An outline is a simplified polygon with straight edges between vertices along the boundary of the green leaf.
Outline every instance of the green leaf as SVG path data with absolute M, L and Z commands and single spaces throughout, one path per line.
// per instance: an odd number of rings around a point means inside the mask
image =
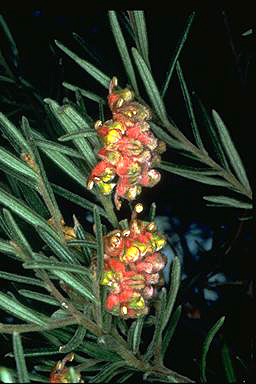
M 173 138 L 160 127 L 152 122 L 150 122 L 150 126 L 152 130 L 156 135 L 158 138 L 162 140 L 172 148 L 179 149 L 184 149 L 184 145 Z
M 41 281 L 37 279 L 24 276 L 6 272 L 2 271 L 0 271 L 0 277 L 1 279 L 5 279 L 11 281 L 20 282 L 18 283 L 33 285 L 45 288 L 45 284 Z
M 80 58 L 61 43 L 56 40 L 55 41 L 56 45 L 70 57 L 79 65 L 101 84 L 106 88 L 107 88 L 108 90 L 111 79 L 98 69 L 87 61 Z
M 52 272 L 51 273 L 55 275 L 60 279 L 62 280 L 69 286 L 80 293 L 82 296 L 86 298 L 86 300 L 90 300 L 93 302 L 97 303 L 97 299 L 96 299 L 94 294 L 92 291 L 92 285 L 86 287 L 84 281 L 83 283 L 70 273 L 54 269 L 50 271 Z
M 76 236 L 78 240 L 87 241 L 88 235 L 82 226 L 79 222 L 75 215 L 73 215 L 74 227 L 76 235 Z M 85 265 L 88 266 L 90 265 L 92 256 L 90 248 L 87 243 L 86 245 L 82 245 L 81 248 L 83 251 Z M 96 243 L 95 244 L 96 246 Z
M 59 351 L 62 353 L 68 353 L 72 351 L 77 349 L 81 344 L 83 342 L 87 329 L 82 326 L 79 325 L 76 330 L 75 334 L 73 336 L 68 342 L 67 344 L 60 346 Z
M 149 221 L 153 221 L 155 220 L 156 212 L 156 204 L 157 203 L 153 202 L 150 207 L 149 217 Z
M 95 204 L 93 212 L 95 226 L 97 249 L 97 269 L 96 274 L 98 282 L 102 281 L 101 280 L 104 266 L 104 245 L 102 231 L 102 226 L 100 218 L 100 215 L 97 207 Z
M 119 51 L 122 61 L 128 77 L 134 90 L 137 95 L 139 94 L 135 75 L 131 60 L 128 51 L 125 40 L 122 33 L 115 11 L 108 11 L 109 18 L 112 31 Z
M 252 209 L 253 207 L 253 205 L 249 203 L 247 203 L 237 200 L 236 199 L 224 196 L 203 196 L 204 201 L 205 200 L 219 204 L 222 206 L 226 206 L 238 208 L 243 209 Z
M 180 305 L 175 311 L 173 315 L 172 315 L 167 327 L 163 338 L 161 351 L 162 357 L 162 361 L 164 357 L 171 340 L 174 333 L 182 312 L 182 308 Z
M 125 367 L 124 361 L 120 361 L 111 363 L 113 362 L 111 362 L 106 364 L 105 365 L 99 373 L 90 380 L 90 383 L 109 383 L 112 378 L 123 370 L 126 370 L 126 365 Z
M 186 24 L 183 32 L 174 51 L 173 56 L 170 63 L 169 68 L 167 72 L 167 77 L 162 90 L 161 93 L 162 98 L 164 97 L 170 82 L 171 77 L 175 67 L 177 61 L 185 42 L 188 36 L 190 28 L 194 18 L 195 14 L 195 12 L 193 12 L 189 17 Z
M 96 359 L 98 359 L 104 361 L 108 361 L 113 362 L 120 361 L 120 357 L 117 353 L 101 344 L 101 345 L 96 344 L 93 342 L 87 341 L 82 342 L 84 343 L 78 347 L 79 351 L 83 352 Z M 124 363 L 123 359 L 122 362 Z
M 141 56 L 138 52 L 136 48 L 132 47 L 132 53 L 139 72 L 147 92 L 156 113 L 162 122 L 163 124 L 168 123 L 168 120 L 165 107 L 157 87 L 150 70 L 148 69 L 147 65 Z
M 150 64 L 148 54 L 148 42 L 146 24 L 144 13 L 144 11 L 139 10 L 130 11 L 132 14 L 134 18 L 134 26 L 135 32 L 137 36 L 138 45 L 137 48 L 142 57 L 148 66 L 148 68 L 150 68 Z
M 221 144 L 216 133 L 216 130 L 210 117 L 206 109 L 197 95 L 195 95 L 204 120 L 213 144 L 216 155 L 220 163 L 220 165 L 222 165 L 224 169 L 229 170 L 230 170 L 226 157 Z
M 204 147 L 198 128 L 193 109 L 192 102 L 183 74 L 179 61 L 177 61 L 176 64 L 176 69 L 178 76 L 181 88 L 185 102 L 189 117 L 192 129 L 196 143 L 201 150 L 205 153 L 207 153 Z
M 200 378 L 203 383 L 205 383 L 207 382 L 206 375 L 206 359 L 208 351 L 210 347 L 212 341 L 216 334 L 222 326 L 225 320 L 225 316 L 223 316 L 217 321 L 209 331 L 204 341 L 202 349 L 202 353 L 200 363 Z
M 144 361 L 149 361 L 154 353 L 156 358 L 158 358 L 160 353 L 162 337 L 162 332 L 164 328 L 165 313 L 166 303 L 166 290 L 167 289 L 163 288 L 162 289 L 159 296 L 159 305 L 157 308 L 156 321 L 155 325 L 155 329 L 153 337 L 144 356 Z
M 11 144 L 13 142 L 19 145 L 19 146 L 23 152 L 27 153 L 31 153 L 31 149 L 27 142 L 23 136 L 13 123 L 2 113 L 0 111 L 0 126 L 5 135 L 7 136 Z
M 3 148 L 0 147 L 0 168 L 2 168 L 4 172 L 8 173 L 8 169 L 10 169 L 14 171 L 15 172 L 11 174 L 13 174 L 17 173 L 20 174 L 26 178 L 30 178 L 31 179 L 31 183 L 29 184 L 35 185 L 35 188 L 37 188 L 38 178 L 39 180 L 38 176 L 34 170 L 30 167 L 23 161 L 19 159 L 8 151 Z
M 164 316 L 163 327 L 164 329 L 167 324 L 171 315 L 172 311 L 177 295 L 180 283 L 181 275 L 181 266 L 179 258 L 175 255 L 172 265 L 172 269 L 170 279 L 170 287 L 167 298 L 167 303 Z
M 56 236 L 53 236 L 43 229 L 39 227 L 38 226 L 37 230 L 40 236 L 46 243 L 50 248 L 58 257 L 59 259 L 72 265 L 75 263 L 75 264 L 79 264 L 79 262 L 77 259 L 76 254 L 71 251 L 67 246 L 67 245 L 62 243 L 58 240 Z
M 48 98 L 43 100 L 49 105 L 50 109 L 54 115 L 61 124 L 67 133 L 76 133 L 81 129 L 86 129 L 90 128 L 85 120 L 72 106 L 68 104 L 61 106 L 55 101 Z M 84 137 L 82 138 L 74 138 L 73 140 L 75 145 L 81 154 L 85 159 L 90 167 L 93 167 L 97 163 L 96 156 L 91 147 Z
M 14 332 L 12 338 L 14 355 L 16 363 L 17 371 L 18 375 L 18 379 L 20 383 L 30 383 L 30 382 L 26 365 L 21 338 L 19 334 Z
M 55 262 L 47 261 L 34 261 L 30 262 L 27 262 L 22 265 L 26 269 L 43 269 L 60 271 L 73 272 L 78 273 L 84 275 L 82 276 L 86 275 L 87 278 L 91 278 L 91 275 L 89 269 L 83 266 L 68 264 L 69 263 L 64 263 L 53 261 Z
M 0 239 L 0 252 L 2 252 L 6 254 L 10 254 L 12 255 L 16 253 L 15 249 L 12 244 L 9 243 L 11 242 L 4 240 Z
M 1 292 L 0 293 L 0 308 L 16 317 L 21 319 L 27 322 L 28 323 L 33 323 L 43 327 L 47 327 L 47 320 L 48 318 L 42 314 L 40 314 L 18 302 L 19 301 L 15 300 L 8 295 Z
M 32 259 L 33 257 L 33 251 L 30 245 L 23 234 L 19 227 L 16 223 L 12 215 L 7 209 L 3 209 L 3 213 L 6 223 L 7 224 L 10 231 L 12 237 L 11 240 L 15 241 L 20 248 L 21 248 L 25 255 L 26 259 Z
M 36 164 L 39 169 L 40 176 L 40 180 L 38 188 L 47 207 L 52 216 L 55 220 L 57 229 L 61 238 L 63 236 L 62 230 L 60 224 L 62 217 L 62 215 L 60 211 L 56 200 L 47 176 L 37 148 L 33 136 L 33 132 L 30 127 L 28 120 L 25 116 L 22 116 L 21 126 L 27 140 L 29 142 L 32 149 L 33 156 Z
M 203 170 L 199 168 L 195 168 L 195 170 L 191 170 L 184 166 L 177 165 L 173 163 L 162 161 L 161 162 L 158 166 L 158 168 L 162 169 L 180 176 L 194 180 L 205 184 L 212 185 L 221 186 L 230 188 L 230 184 L 222 179 L 219 179 L 215 177 L 209 177 L 206 175 L 218 175 L 219 172 L 214 170 Z
M 36 192 L 34 190 L 23 184 L 19 184 L 19 187 L 21 191 L 23 196 L 30 208 L 36 212 L 45 219 L 47 220 L 50 216 L 49 210 L 47 208 L 43 202 L 41 196 Z
M 51 184 L 54 191 L 54 192 L 68 200 L 80 206 L 85 209 L 90 210 L 88 211 L 93 211 L 94 205 L 96 205 L 87 200 L 63 188 L 52 183 Z M 106 218 L 108 218 L 105 212 L 102 208 L 98 207 L 98 208 L 100 215 Z
M 19 293 L 20 294 L 30 299 L 36 300 L 42 302 L 42 303 L 46 303 L 50 305 L 58 306 L 59 308 L 60 304 L 59 301 L 58 301 L 52 297 L 51 296 L 28 290 L 24 289 L 22 289 L 18 291 Z
M 80 130 L 71 134 L 67 134 L 62 136 L 58 138 L 58 140 L 63 142 L 73 140 L 75 138 L 84 137 L 97 136 L 97 132 L 95 130 L 89 129 L 88 130 L 84 129 L 85 130 Z
M 139 348 L 141 340 L 141 335 L 143 327 L 144 321 L 144 317 L 140 317 L 133 322 L 129 329 L 128 334 L 128 344 L 130 349 L 131 349 L 136 355 L 139 350 Z
M 224 123 L 217 112 L 214 109 L 212 112 L 214 121 L 215 121 L 216 126 L 218 129 L 221 141 L 222 141 L 223 147 L 234 170 L 239 180 L 245 188 L 249 191 L 251 191 L 250 185 L 244 168 L 242 162 L 242 161 L 236 149 L 227 129 Z
M 0 381 L 4 383 L 16 383 L 14 376 L 14 374 L 11 369 L 8 369 L 4 367 L 0 367 Z
M 132 374 L 133 376 L 135 372 L 134 371 L 132 372 L 127 372 L 122 375 L 116 382 L 119 383 L 123 383 L 127 381 L 127 380 L 131 378 Z
M 36 140 L 36 144 L 41 148 L 43 148 L 47 149 L 51 151 L 56 151 L 69 156 L 81 159 L 83 156 L 81 155 L 75 150 L 69 147 L 53 142 L 49 140 L 41 139 L 42 140 L 38 139 L 40 140 Z M 62 141 L 66 141 L 64 140 L 59 140 Z
M 234 366 L 232 362 L 232 359 L 229 348 L 226 342 L 224 342 L 222 347 L 221 352 L 222 363 L 224 367 L 226 378 L 228 383 L 236 383 L 237 381 L 236 372 L 235 374 Z

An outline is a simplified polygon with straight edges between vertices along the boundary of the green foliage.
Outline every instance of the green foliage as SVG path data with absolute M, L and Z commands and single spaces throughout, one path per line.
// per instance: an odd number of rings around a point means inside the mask
M 77 382 L 77 373 L 85 372 L 86 382 L 127 382 L 134 374 L 148 381 L 167 382 L 193 382 L 192 380 L 163 366 L 167 351 L 182 313 L 182 305 L 175 306 L 181 279 L 181 263 L 176 255 L 172 264 L 169 290 L 162 288 L 154 302 L 153 314 L 139 318 L 129 323 L 106 312 L 104 307 L 106 292 L 100 285 L 104 264 L 103 238 L 105 229 L 127 228 L 128 220 L 117 217 L 112 199 L 103 195 L 95 187 L 90 191 L 85 191 L 86 181 L 92 168 L 97 162 L 96 152 L 100 144 L 93 126 L 93 119 L 87 112 L 87 99 L 98 104 L 100 115 L 104 119 L 105 98 L 67 82 L 62 85 L 74 94 L 77 103 L 65 102 L 63 106 L 49 97 L 43 100 L 34 88 L 21 76 L 18 83 L 0 50 L 0 63 L 5 70 L 0 79 L 3 83 L 15 85 L 31 95 L 39 111 L 43 113 L 45 127 L 53 126 L 56 137 L 48 137 L 32 127 L 37 125 L 22 115 L 21 128 L 16 126 L 7 116 L 0 112 L 0 125 L 6 145 L 0 148 L 0 169 L 7 175 L 0 188 L 0 202 L 3 207 L 0 218 L 1 236 L 3 232 L 8 239 L 0 239 L 0 252 L 12 258 L 19 273 L 0 271 L 0 278 L 13 283 L 14 292 L 0 293 L 0 308 L 23 323 L 0 324 L 0 334 L 12 335 L 13 353 L 9 354 L 16 362 L 16 371 L 0 367 L 0 379 L 4 382 L 48 382 L 49 374 L 56 362 L 56 358 L 70 352 L 75 351 L 74 367 L 70 368 L 71 382 Z M 141 95 L 146 91 L 153 117 L 150 125 L 153 132 L 175 152 L 198 162 L 200 166 L 191 166 L 162 161 L 158 166 L 161 170 L 214 187 L 222 187 L 228 195 L 231 191 L 235 196 L 215 195 L 203 196 L 203 199 L 218 206 L 251 210 L 252 206 L 252 191 L 240 156 L 225 125 L 217 112 L 213 110 L 211 116 L 198 97 L 190 92 L 185 80 L 181 55 L 194 18 L 194 13 L 188 18 L 185 28 L 175 49 L 161 92 L 151 68 L 145 15 L 143 11 L 129 11 L 125 18 L 125 25 L 137 47 L 129 47 L 120 23 L 121 15 L 114 11 L 108 11 L 110 26 L 129 82 L 140 102 L 145 103 Z M 195 142 L 191 143 L 170 119 L 164 98 L 175 68 L 178 78 Z M 69 219 L 73 213 L 63 211 L 57 198 L 61 197 L 78 207 L 82 219 L 88 211 L 93 214 L 94 236 L 73 214 L 75 236 L 67 237 L 63 220 Z M 105 96 L 110 83 L 110 77 L 56 40 L 57 47 L 104 87 Z M 224 316 L 210 330 L 203 344 L 200 368 L 201 382 L 206 382 L 206 359 L 212 340 L 223 324 Z M 81 195 L 52 182 L 47 170 L 51 166 L 57 174 L 59 170 L 85 190 Z M 227 378 L 231 383 L 235 376 L 228 348 L 224 344 L 222 355 Z M 0 15 L 0 26 L 4 31 L 15 60 L 19 60 L 18 51 L 4 18 Z M 213 158 L 199 129 L 196 110 L 203 121 L 214 148 Z M 151 340 L 143 352 L 142 333 L 146 327 L 153 327 Z M 23 332 L 36 346 L 32 349 L 23 349 L 22 338 Z M 157 204 L 152 202 L 147 220 L 154 220 Z M 95 58 L 78 35 L 72 35 L 91 57 Z M 144 89 L 139 93 L 137 77 Z M 96 259 L 96 270 L 94 274 L 93 263 Z M 44 155 L 52 162 L 49 166 Z M 19 113 L 24 112 L 21 104 Z

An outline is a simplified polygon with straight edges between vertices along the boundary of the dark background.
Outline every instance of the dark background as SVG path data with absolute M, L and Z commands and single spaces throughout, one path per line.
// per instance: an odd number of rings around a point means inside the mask
M 194 10 L 196 14 L 187 40 L 180 56 L 180 61 L 188 87 L 198 95 L 209 111 L 214 108 L 220 115 L 226 124 L 243 161 L 252 185 L 254 178 L 254 131 L 256 46 L 254 24 L 254 15 L 251 9 L 240 8 L 238 9 L 193 9 L 145 10 L 148 31 L 150 59 L 155 81 L 160 87 L 164 81 L 170 59 L 189 15 Z M 60 86 L 63 80 L 106 97 L 106 90 L 54 45 L 55 38 L 80 56 L 98 67 L 109 76 L 117 76 L 121 85 L 125 85 L 127 80 L 110 28 L 107 13 L 103 11 L 86 12 L 81 16 L 64 16 L 50 15 L 42 9 L 36 9 L 25 15 L 9 14 L 4 15 L 18 48 L 20 61 L 19 66 L 12 69 L 32 84 L 43 97 L 50 97 L 60 102 L 64 96 L 72 96 Z M 157 202 L 158 214 L 176 215 L 183 223 L 180 232 L 192 221 L 208 225 L 215 231 L 220 231 L 220 227 L 224 225 L 226 229 L 224 236 L 233 246 L 226 259 L 222 263 L 222 270 L 232 272 L 235 278 L 246 282 L 255 279 L 253 255 L 254 251 L 253 231 L 251 222 L 243 224 L 238 240 L 233 242 L 238 228 L 237 211 L 232 209 L 208 208 L 202 198 L 203 195 L 216 194 L 216 189 L 170 174 L 165 173 L 157 189 L 143 191 L 143 199 L 146 203 Z M 194 366 L 183 365 L 183 349 L 187 349 L 187 355 L 195 356 L 199 353 L 196 337 L 203 339 L 207 328 L 223 314 L 229 313 L 226 336 L 234 351 L 251 361 L 249 357 L 255 347 L 250 343 L 255 343 L 254 320 L 251 309 L 254 298 L 246 293 L 234 290 L 225 294 L 219 302 L 203 315 L 202 323 L 184 322 L 178 327 L 174 340 L 175 346 L 181 338 L 186 344 L 170 353 L 177 368 L 189 376 Z M 192 140 L 191 130 L 175 73 L 165 97 L 168 113 L 187 136 Z M 99 61 L 92 58 L 81 49 L 72 36 L 73 31 L 81 36 Z M 2 39 L 0 47 L 12 63 L 12 58 L 6 40 Z M 89 104 L 88 110 L 96 121 L 98 112 L 94 105 Z M 164 160 L 172 159 L 172 154 L 170 150 L 162 156 Z M 252 27 L 254 32 L 248 36 L 241 35 Z M 252 375 L 253 366 L 246 377 Z M 124 31 L 129 43 L 129 35 Z M 218 358 L 213 364 L 218 366 Z

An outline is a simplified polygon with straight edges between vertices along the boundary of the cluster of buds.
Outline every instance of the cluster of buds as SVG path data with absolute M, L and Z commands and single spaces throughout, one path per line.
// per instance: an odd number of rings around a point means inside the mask
M 121 203 L 120 198 L 124 198 L 130 201 L 135 199 L 141 192 L 142 186 L 152 187 L 158 183 L 161 176 L 159 172 L 152 168 L 159 164 L 160 160 L 160 154 L 165 151 L 166 147 L 164 142 L 157 139 L 150 130 L 150 126 L 148 122 L 151 117 L 151 112 L 149 108 L 135 101 L 134 100 L 134 93 L 128 88 L 120 90 L 116 90 L 117 84 L 117 80 L 115 76 L 110 83 L 108 101 L 109 106 L 112 112 L 112 119 L 105 122 L 99 120 L 95 123 L 95 127 L 99 136 L 102 140 L 104 146 L 98 151 L 98 156 L 102 159 L 93 169 L 87 183 L 87 188 L 92 189 L 95 182 L 105 196 L 111 194 L 116 186 L 114 199 L 117 210 L 121 208 Z
M 70 383 L 71 381 L 69 370 L 66 366 L 67 363 L 73 361 L 74 357 L 74 353 L 72 352 L 67 355 L 61 360 L 56 363 L 51 372 L 49 380 L 50 383 Z M 79 383 L 84 383 L 80 376 L 80 373 L 76 373 L 77 378 L 76 382 Z
M 106 309 L 114 315 L 120 316 L 124 318 L 136 318 L 142 315 L 146 315 L 149 310 L 148 302 L 156 293 L 157 288 L 161 283 L 161 274 L 166 263 L 166 258 L 158 251 L 165 246 L 166 242 L 165 238 L 157 230 L 156 223 L 137 220 L 137 214 L 143 210 L 142 204 L 137 204 L 132 214 L 131 221 L 128 229 L 122 230 L 115 230 L 104 236 L 104 272 L 101 284 L 110 287 L 106 302 Z

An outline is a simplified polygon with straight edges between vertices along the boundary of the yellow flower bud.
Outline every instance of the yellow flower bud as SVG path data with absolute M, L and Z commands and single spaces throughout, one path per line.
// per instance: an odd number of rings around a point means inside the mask
M 122 135 L 121 131 L 115 129 L 111 129 L 108 133 L 106 137 L 105 136 L 104 140 L 107 146 L 108 145 L 115 143 L 120 139 Z
M 131 246 L 131 247 L 127 249 L 123 257 L 124 260 L 129 262 L 130 261 L 134 262 L 135 261 L 139 258 L 140 254 L 140 250 L 135 246 Z
M 98 182 L 97 184 L 101 190 L 101 192 L 104 194 L 102 195 L 107 195 L 111 194 L 112 191 L 115 186 L 115 183 L 105 183 L 102 181 Z
M 102 178 L 102 181 L 107 182 L 111 181 L 115 177 L 115 173 L 112 169 L 108 168 L 106 168 L 104 172 L 104 174 Z

